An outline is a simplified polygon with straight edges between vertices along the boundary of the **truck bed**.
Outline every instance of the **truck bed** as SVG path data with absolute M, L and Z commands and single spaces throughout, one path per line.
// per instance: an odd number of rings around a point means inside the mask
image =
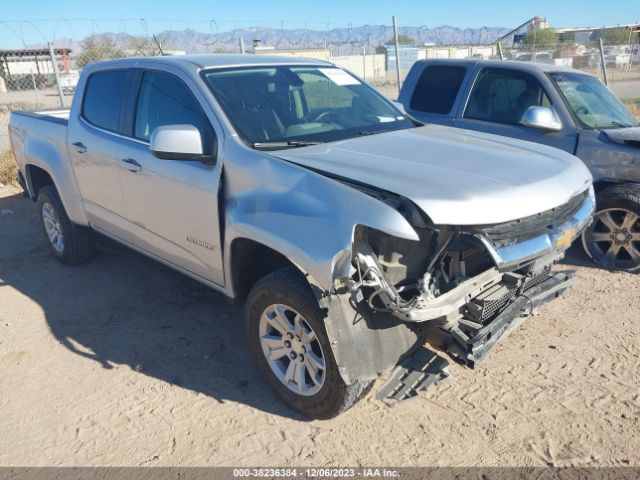
M 61 124 L 67 126 L 70 113 L 70 109 L 46 109 L 44 110 L 20 111 L 16 111 L 12 112 L 12 117 L 13 115 L 20 116 L 25 116 L 39 119 Z
M 33 164 L 47 170 L 47 166 L 34 161 L 35 158 L 48 159 L 51 165 L 56 165 L 60 166 L 67 163 L 67 130 L 69 115 L 69 109 L 49 109 L 37 111 L 12 111 L 9 123 L 9 132 L 12 142 L 14 155 L 19 168 L 22 182 L 27 178 L 26 171 L 26 157 L 30 157 Z

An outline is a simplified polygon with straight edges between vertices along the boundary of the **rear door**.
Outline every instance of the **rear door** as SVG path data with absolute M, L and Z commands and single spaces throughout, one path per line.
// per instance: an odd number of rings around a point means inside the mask
M 417 70 L 409 73 L 399 99 L 408 114 L 425 123 L 434 123 L 448 126 L 452 125 L 457 107 L 462 98 L 462 92 L 470 67 L 460 64 L 430 63 L 424 64 L 419 62 L 413 67 Z
M 155 128 L 166 125 L 191 124 L 200 130 L 205 154 L 217 154 L 216 132 L 202 106 L 208 104 L 195 85 L 187 83 L 170 71 L 147 69 L 137 71 L 134 93 L 131 98 L 125 137 L 122 142 L 120 172 L 128 220 L 135 245 L 161 259 L 219 285 L 223 285 L 223 273 L 219 223 L 218 196 L 222 163 L 206 164 L 200 161 L 160 160 L 150 153 L 149 142 Z
M 96 71 L 89 76 L 84 87 L 82 103 L 78 114 L 70 116 L 68 133 L 69 155 L 82 197 L 86 213 L 92 225 L 124 240 L 129 240 L 124 203 L 120 181 L 120 134 L 121 110 L 126 93 L 130 75 L 130 71 L 126 69 Z
M 577 136 L 576 130 L 570 122 L 564 121 L 562 130 L 553 132 L 519 124 L 525 110 L 532 106 L 542 106 L 552 108 L 558 112 L 547 90 L 535 76 L 529 73 L 503 67 L 485 67 L 480 70 L 472 86 L 466 104 L 461 105 L 460 114 L 453 123 L 455 127 L 473 130 L 530 141 L 556 147 L 571 153 L 575 151 Z

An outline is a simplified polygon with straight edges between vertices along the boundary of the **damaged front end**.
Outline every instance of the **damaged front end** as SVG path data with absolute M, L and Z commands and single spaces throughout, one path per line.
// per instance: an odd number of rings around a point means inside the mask
M 558 296 L 572 285 L 573 271 L 552 271 L 552 266 L 588 224 L 595 208 L 593 190 L 589 189 L 558 208 L 511 222 L 496 225 L 476 226 L 436 226 L 409 201 L 395 196 L 381 198 L 384 202 L 393 206 L 410 222 L 419 237 L 418 241 L 397 238 L 380 231 L 360 226 L 356 228 L 352 253 L 353 275 L 345 282 L 355 305 L 365 305 L 374 314 L 390 315 L 405 322 L 423 327 L 428 342 L 472 368 L 480 361 L 497 341 L 537 307 Z

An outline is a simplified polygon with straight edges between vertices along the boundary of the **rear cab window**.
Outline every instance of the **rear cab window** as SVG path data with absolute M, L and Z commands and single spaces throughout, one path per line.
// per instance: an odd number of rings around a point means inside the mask
M 116 132 L 118 131 L 120 107 L 126 91 L 127 79 L 127 71 L 123 69 L 117 70 L 102 71 L 94 73 L 89 77 L 85 88 L 82 109 L 82 116 L 86 121 L 92 125 L 109 131 Z
M 437 114 L 450 114 L 467 73 L 467 68 L 462 66 L 440 65 L 430 65 L 425 68 L 421 74 L 417 82 L 410 101 L 410 108 L 415 111 Z

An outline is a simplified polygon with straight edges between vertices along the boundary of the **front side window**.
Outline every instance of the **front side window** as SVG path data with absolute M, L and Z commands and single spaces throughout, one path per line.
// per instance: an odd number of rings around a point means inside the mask
M 439 114 L 450 114 L 463 81 L 466 75 L 467 69 L 461 66 L 454 66 L 434 65 L 426 67 L 418 80 L 410 102 L 410 108 L 415 111 Z
M 399 110 L 377 92 L 348 73 L 336 67 L 296 66 L 261 66 L 208 70 L 203 73 L 203 77 L 229 119 L 241 137 L 256 148 L 282 143 L 284 148 L 288 146 L 299 146 L 305 143 L 328 142 L 386 131 L 408 128 L 414 126 Z
M 177 78 L 170 74 L 153 71 L 147 71 L 143 75 L 139 91 L 134 124 L 134 136 L 140 140 L 149 141 L 154 129 L 160 126 L 186 124 L 194 126 L 199 129 L 203 139 L 207 138 L 209 129 L 207 119 L 199 104 L 185 85 Z
M 88 122 L 97 127 L 114 132 L 118 131 L 119 118 L 120 108 L 124 94 L 126 85 L 126 70 L 114 70 L 93 73 L 88 80 L 85 90 L 83 102 L 82 115 Z
M 587 75 L 570 72 L 554 72 L 549 75 L 557 85 L 561 94 L 577 119 L 585 128 L 614 128 L 638 125 L 638 122 L 626 108 L 611 92 L 607 87 L 594 77 Z
M 530 106 L 539 106 L 550 107 L 551 103 L 542 86 L 533 76 L 522 72 L 500 69 L 484 69 L 478 76 L 471 94 L 464 114 L 465 118 L 508 124 L 519 124 L 524 113 Z

